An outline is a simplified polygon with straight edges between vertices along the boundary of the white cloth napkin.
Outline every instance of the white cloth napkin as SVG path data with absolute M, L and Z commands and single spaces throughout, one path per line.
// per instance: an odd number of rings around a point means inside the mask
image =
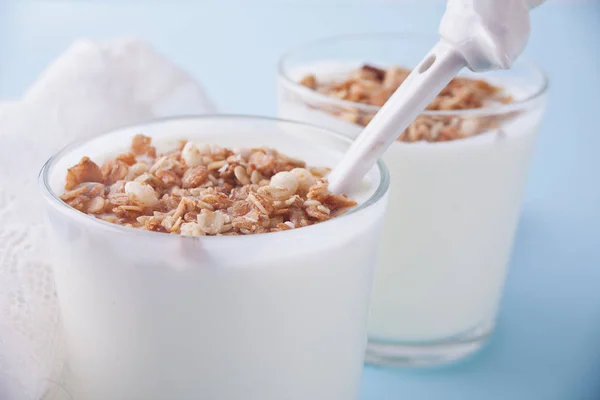
M 43 163 L 54 153 L 71 141 L 96 135 L 117 127 L 165 116 L 214 113 L 216 109 L 200 85 L 188 74 L 154 51 L 148 44 L 136 39 L 122 39 L 104 43 L 82 40 L 77 41 L 49 66 L 19 101 L 0 103 L 0 400 L 40 400 L 48 388 L 48 380 L 58 380 L 63 363 L 62 342 L 58 310 L 50 264 L 48 260 L 41 202 L 37 184 L 37 175 Z

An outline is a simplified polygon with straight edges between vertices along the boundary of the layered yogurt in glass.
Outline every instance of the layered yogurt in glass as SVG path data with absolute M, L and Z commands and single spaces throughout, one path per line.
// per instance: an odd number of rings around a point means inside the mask
M 378 364 L 399 365 L 437 364 L 461 358 L 480 348 L 492 331 L 507 271 L 526 179 L 527 168 L 545 103 L 546 78 L 536 67 L 526 62 L 517 62 L 512 70 L 478 75 L 468 74 L 454 81 L 406 131 L 398 133 L 398 137 L 383 157 L 391 175 L 390 200 L 380 249 L 369 321 L 369 342 L 366 361 Z M 328 39 L 306 45 L 288 53 L 280 61 L 278 83 L 279 116 L 320 125 L 356 138 L 409 71 L 402 66 L 414 66 L 438 38 L 418 35 L 356 35 Z
M 195 142 L 200 152 L 209 147 L 248 149 L 266 146 L 313 166 L 332 168 L 349 145 L 349 140 L 321 128 L 280 120 L 223 116 L 163 120 L 115 131 L 83 143 L 72 144 L 47 162 L 40 175 L 54 252 L 54 270 L 69 356 L 68 388 L 76 396 L 92 400 L 237 399 L 267 400 L 321 398 L 345 400 L 357 397 L 366 340 L 366 322 L 377 244 L 386 206 L 388 179 L 385 168 L 381 162 L 347 196 L 359 203 L 340 215 L 319 222 L 286 228 L 275 224 L 260 232 L 245 232 L 221 215 L 217 218 L 209 206 L 195 203 L 193 211 L 187 208 L 182 221 L 170 220 L 153 230 L 151 223 L 133 206 L 106 216 L 97 210 L 91 200 L 78 203 L 65 194 L 83 185 L 75 180 L 69 190 L 64 189 L 68 171 L 85 156 L 101 165 L 127 151 L 132 138 L 141 133 L 152 141 L 158 153 L 177 146 L 179 138 Z M 152 204 L 153 196 L 131 184 L 125 193 Z M 276 189 L 289 190 L 286 182 L 269 182 Z M 185 188 L 185 175 L 171 187 Z M 252 179 L 238 171 L 234 179 Z M 187 158 L 194 164 L 194 151 Z M 103 172 L 119 171 L 106 167 Z M 303 207 L 318 207 L 311 202 Z

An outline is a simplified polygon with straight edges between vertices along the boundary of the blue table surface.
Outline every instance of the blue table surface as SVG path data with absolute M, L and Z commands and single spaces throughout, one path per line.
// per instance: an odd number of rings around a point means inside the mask
M 484 350 L 468 360 L 452 366 L 422 370 L 399 370 L 365 367 L 361 393 L 361 400 L 424 399 L 528 399 L 559 400 L 600 399 L 600 130 L 596 124 L 600 119 L 600 4 L 564 5 L 551 2 L 533 12 L 533 33 L 526 53 L 546 70 L 551 80 L 550 100 L 533 159 L 511 267 L 495 335 Z M 342 33 L 378 31 L 435 31 L 444 5 L 410 5 L 372 1 L 282 1 L 249 5 L 240 1 L 219 2 L 99 1 L 72 1 L 0 2 L 0 97 L 17 97 L 47 64 L 78 37 L 105 38 L 124 35 L 141 36 L 200 79 L 221 108 L 226 112 L 275 115 L 275 69 L 278 56 L 285 50 L 307 40 Z

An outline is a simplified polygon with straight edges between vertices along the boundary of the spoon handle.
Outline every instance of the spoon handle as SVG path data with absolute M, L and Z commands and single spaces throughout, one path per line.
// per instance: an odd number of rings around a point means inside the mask
M 433 48 L 424 59 L 411 73 L 364 129 L 328 177 L 330 190 L 335 193 L 340 193 L 346 190 L 353 183 L 361 180 L 398 136 L 403 132 L 437 95 L 458 73 L 466 64 L 463 57 L 448 43 L 441 39 Z

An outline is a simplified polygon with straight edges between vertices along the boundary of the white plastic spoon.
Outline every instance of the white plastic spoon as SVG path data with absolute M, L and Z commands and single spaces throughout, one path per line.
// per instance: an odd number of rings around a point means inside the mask
M 529 9 L 541 4 L 544 0 L 448 0 L 446 11 L 442 19 L 439 30 L 441 39 L 411 73 L 364 129 L 328 177 L 330 190 L 335 193 L 342 193 L 354 182 L 359 182 L 395 140 L 426 107 L 437 95 L 465 66 L 476 72 L 497 69 L 508 69 L 524 48 L 529 36 Z

